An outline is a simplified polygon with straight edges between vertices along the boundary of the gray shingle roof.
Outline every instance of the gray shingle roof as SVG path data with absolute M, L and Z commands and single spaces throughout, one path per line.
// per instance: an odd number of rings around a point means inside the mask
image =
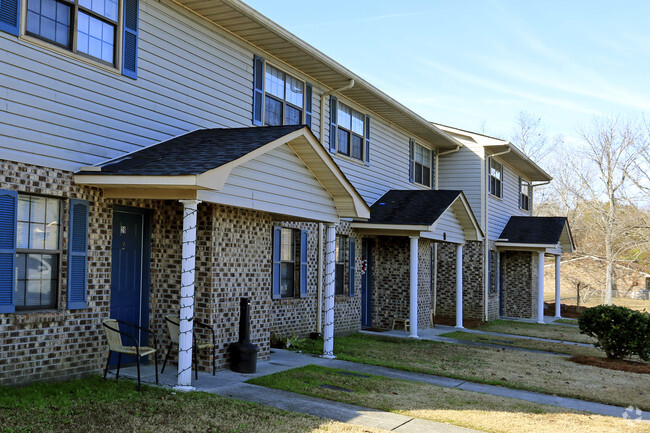
M 425 225 L 430 227 L 458 197 L 462 192 L 458 190 L 391 190 L 386 193 L 371 206 L 371 216 L 368 222 L 375 224 Z
M 106 175 L 127 175 L 172 176 L 200 174 L 235 160 L 265 145 L 290 133 L 305 127 L 304 125 L 286 126 L 201 129 L 151 146 L 102 165 L 100 172 L 91 171 L 81 172 L 77 174 Z
M 538 244 L 553 245 L 559 242 L 564 228 L 567 221 L 567 217 L 536 217 L 512 216 L 499 237 L 499 242 L 533 244 Z

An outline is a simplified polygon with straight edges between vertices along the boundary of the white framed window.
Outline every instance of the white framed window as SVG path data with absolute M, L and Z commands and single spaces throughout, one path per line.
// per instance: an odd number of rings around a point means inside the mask
M 432 151 L 425 147 L 415 143 L 414 150 L 414 182 L 431 188 L 432 156 Z
M 501 163 L 497 162 L 492 158 L 489 159 L 488 174 L 488 183 L 489 193 L 497 197 L 502 198 L 503 167 Z
M 25 34 L 48 42 L 80 55 L 114 67 L 117 65 L 120 20 L 121 0 L 26 0 Z
M 348 242 L 347 236 L 337 234 L 335 240 L 335 295 L 341 295 L 345 294 L 345 280 L 346 282 L 345 274 L 347 266 L 346 254 Z
M 364 160 L 365 124 L 365 120 L 366 116 L 360 112 L 340 102 L 339 101 L 337 117 L 338 118 L 337 137 L 337 152 L 355 159 L 362 161 Z
M 59 285 L 59 268 L 61 252 L 61 200 L 56 198 L 18 194 L 16 237 L 16 284 L 14 289 L 15 309 L 20 310 L 56 308 Z
M 265 68 L 264 105 L 264 125 L 268 126 L 287 125 L 298 125 L 303 123 L 305 83 L 271 65 L 266 64 Z
M 531 185 L 530 183 L 519 178 L 520 202 L 520 209 L 527 211 L 531 211 L 531 203 L 530 199 Z
M 281 233 L 281 246 L 280 289 L 280 293 L 283 298 L 295 296 L 296 264 L 296 254 L 297 250 L 296 245 L 296 230 L 288 228 L 282 228 Z

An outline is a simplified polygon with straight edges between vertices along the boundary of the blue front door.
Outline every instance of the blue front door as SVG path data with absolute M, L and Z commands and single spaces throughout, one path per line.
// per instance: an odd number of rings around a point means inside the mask
M 372 274 L 371 270 L 372 256 L 372 241 L 368 239 L 362 239 L 362 257 L 363 267 L 365 267 L 365 271 L 362 275 L 361 287 L 362 293 L 362 303 L 361 322 L 362 327 L 372 327 Z
M 120 209 L 114 211 L 113 221 L 112 250 L 111 290 L 110 301 L 110 318 L 126 321 L 144 327 L 148 327 L 149 306 L 148 299 L 148 291 L 146 273 L 149 267 L 145 265 L 145 213 L 138 209 Z M 139 345 L 147 345 L 147 333 L 140 333 L 139 338 Z M 133 343 L 123 339 L 123 344 L 132 345 Z

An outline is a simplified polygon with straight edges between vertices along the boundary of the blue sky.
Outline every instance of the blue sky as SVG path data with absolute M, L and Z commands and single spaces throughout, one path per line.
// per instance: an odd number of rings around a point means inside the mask
M 562 133 L 568 146 L 579 142 L 576 127 L 587 124 L 596 116 L 622 115 L 636 117 L 650 114 L 650 1 L 559 1 L 549 0 L 471 1 L 433 0 L 369 1 L 243 0 L 249 5 L 429 120 L 473 131 L 485 131 L 505 138 L 512 131 L 517 113 L 523 110 L 540 117 L 550 134 Z

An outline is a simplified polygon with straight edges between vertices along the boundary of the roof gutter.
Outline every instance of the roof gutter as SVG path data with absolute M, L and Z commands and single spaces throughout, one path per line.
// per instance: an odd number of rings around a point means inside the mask
M 455 149 L 454 149 L 439 153 L 438 155 L 439 157 L 442 156 L 453 153 L 457 152 L 460 150 L 461 146 L 462 145 L 458 144 Z
M 321 94 L 320 115 L 320 140 L 323 145 L 324 143 L 324 125 L 325 121 L 324 117 L 325 105 L 325 99 L 327 96 L 351 89 L 355 84 L 355 79 L 350 79 L 349 83 L 342 87 L 325 92 Z

